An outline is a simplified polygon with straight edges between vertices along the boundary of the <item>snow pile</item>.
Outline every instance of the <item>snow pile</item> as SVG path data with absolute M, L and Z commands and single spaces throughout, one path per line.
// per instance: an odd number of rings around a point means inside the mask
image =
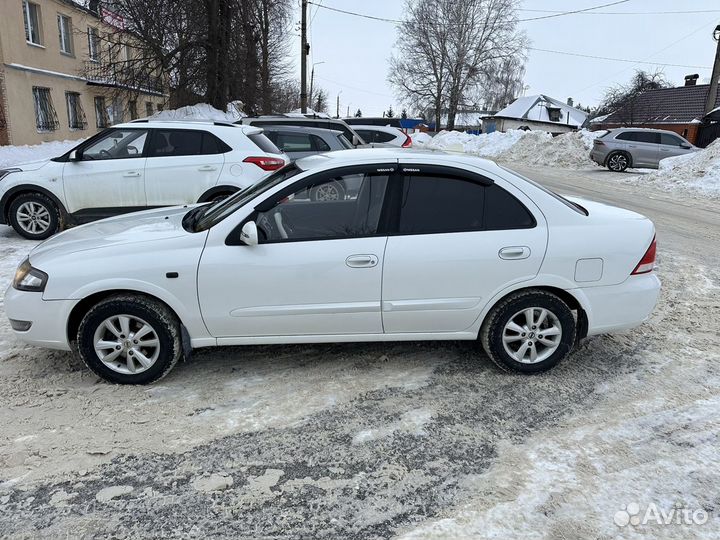
M 233 101 L 227 108 L 228 112 L 224 112 L 206 103 L 201 103 L 168 110 L 159 111 L 148 118 L 163 120 L 206 120 L 230 122 L 234 122 L 245 116 Z
M 637 184 L 651 182 L 664 191 L 674 191 L 679 189 L 714 198 L 720 197 L 720 140 L 716 140 L 704 150 L 661 160 L 659 170 L 638 178 L 634 178 L 629 182 Z
M 510 130 L 504 133 L 498 132 L 476 135 L 453 131 L 442 131 L 432 138 L 422 132 L 412 136 L 414 146 L 421 148 L 461 152 L 518 164 L 561 166 L 571 168 L 580 168 L 592 165 L 589 154 L 594 139 L 603 132 L 592 132 L 584 130 L 564 134 L 554 137 L 547 132 L 536 130 L 527 131 L 521 130 Z
M 53 141 L 43 143 L 36 145 L 10 146 L 0 146 L 0 168 L 8 167 L 23 163 L 56 157 L 61 155 L 73 147 L 80 143 L 83 139 L 77 140 Z

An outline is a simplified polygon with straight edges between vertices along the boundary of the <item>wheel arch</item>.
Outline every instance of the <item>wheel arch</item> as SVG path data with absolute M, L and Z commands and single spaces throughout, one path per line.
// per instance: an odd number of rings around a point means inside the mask
M 236 186 L 228 185 L 220 185 L 209 189 L 201 195 L 197 202 L 202 203 L 209 202 L 215 197 L 222 194 L 227 194 L 231 195 L 237 192 L 240 188 Z
M 39 193 L 46 196 L 51 199 L 53 203 L 57 206 L 60 212 L 62 222 L 66 222 L 68 217 L 68 213 L 64 205 L 56 195 L 49 190 L 43 187 L 31 184 L 20 184 L 9 189 L 0 199 L 0 223 L 7 224 L 9 215 L 9 209 L 14 199 L 21 195 L 29 193 Z
M 587 311 L 580 299 L 567 290 L 559 287 L 547 285 L 529 285 L 511 290 L 495 297 L 483 311 L 481 322 L 478 329 L 478 339 L 487 321 L 490 314 L 496 306 L 503 302 L 510 296 L 520 293 L 530 291 L 542 291 L 550 293 L 558 297 L 569 306 L 572 311 L 576 312 L 577 316 L 576 341 L 585 338 L 587 336 L 589 324 Z

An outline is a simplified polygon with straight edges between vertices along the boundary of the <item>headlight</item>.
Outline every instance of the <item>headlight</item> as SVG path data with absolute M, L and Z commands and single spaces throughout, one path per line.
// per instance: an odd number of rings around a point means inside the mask
M 22 172 L 22 169 L 18 168 L 10 168 L 6 169 L 0 169 L 0 180 L 1 180 L 6 176 L 11 173 L 16 172 Z
M 13 287 L 18 290 L 36 292 L 42 292 L 45 288 L 48 278 L 47 274 L 31 266 L 28 257 L 17 268 L 13 282 Z

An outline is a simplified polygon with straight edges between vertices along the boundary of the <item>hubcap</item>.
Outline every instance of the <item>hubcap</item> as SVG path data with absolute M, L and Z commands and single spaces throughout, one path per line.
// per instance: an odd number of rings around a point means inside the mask
M 116 372 L 124 374 L 138 374 L 152 367 L 157 360 L 160 352 L 160 345 L 158 336 L 152 326 L 142 319 L 129 315 L 117 315 L 107 319 L 100 324 L 94 333 L 94 348 L 97 355 L 104 365 Z
M 40 234 L 45 232 L 49 229 L 51 221 L 51 216 L 49 210 L 43 205 L 34 201 L 29 201 L 20 205 L 16 213 L 17 222 L 23 230 L 31 234 Z
M 340 195 L 339 191 L 335 185 L 329 184 L 319 186 L 316 190 L 316 193 L 315 197 L 317 201 L 334 201 L 340 199 Z
M 503 345 L 507 353 L 517 362 L 532 364 L 545 360 L 553 354 L 559 347 L 562 335 L 562 327 L 556 315 L 546 308 L 532 307 L 520 311 L 513 315 L 503 329 Z

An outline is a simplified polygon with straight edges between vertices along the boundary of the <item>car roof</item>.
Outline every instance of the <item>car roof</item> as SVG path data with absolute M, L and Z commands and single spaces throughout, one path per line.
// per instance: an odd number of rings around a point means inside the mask
M 678 134 L 676 132 L 669 130 L 657 129 L 653 128 L 631 127 L 622 127 L 618 128 L 614 128 L 607 131 L 613 132 L 632 131 L 655 132 L 663 133 Z
M 276 116 L 269 116 L 246 117 L 236 122 L 239 123 L 248 124 L 252 122 L 274 121 L 282 121 L 290 123 L 306 123 L 329 122 L 339 124 L 346 124 L 342 119 L 317 117 L 318 118 L 310 118 L 299 116 L 284 116 L 280 115 Z
M 312 126 L 303 126 L 281 125 L 269 125 L 261 127 L 266 131 L 285 131 L 301 133 L 308 133 L 320 135 L 342 135 L 343 131 L 316 127 Z
M 194 129 L 199 129 L 211 127 L 215 127 L 235 129 L 240 129 L 245 135 L 250 135 L 262 132 L 262 128 L 253 126 L 236 124 L 230 122 L 196 119 L 166 120 L 157 120 L 148 118 L 144 118 L 109 126 L 111 128 L 140 128 L 144 127 L 155 128 Z
M 499 170 L 499 166 L 491 160 L 463 153 L 454 153 L 436 150 L 416 149 L 407 149 L 395 147 L 386 147 L 382 148 L 364 148 L 341 150 L 309 156 L 295 161 L 299 168 L 306 170 L 317 168 L 329 168 L 340 167 L 345 164 L 352 165 L 365 162 L 369 164 L 378 163 L 385 163 L 400 160 L 427 157 L 429 163 L 438 160 L 445 164 L 469 165 L 491 170 Z

